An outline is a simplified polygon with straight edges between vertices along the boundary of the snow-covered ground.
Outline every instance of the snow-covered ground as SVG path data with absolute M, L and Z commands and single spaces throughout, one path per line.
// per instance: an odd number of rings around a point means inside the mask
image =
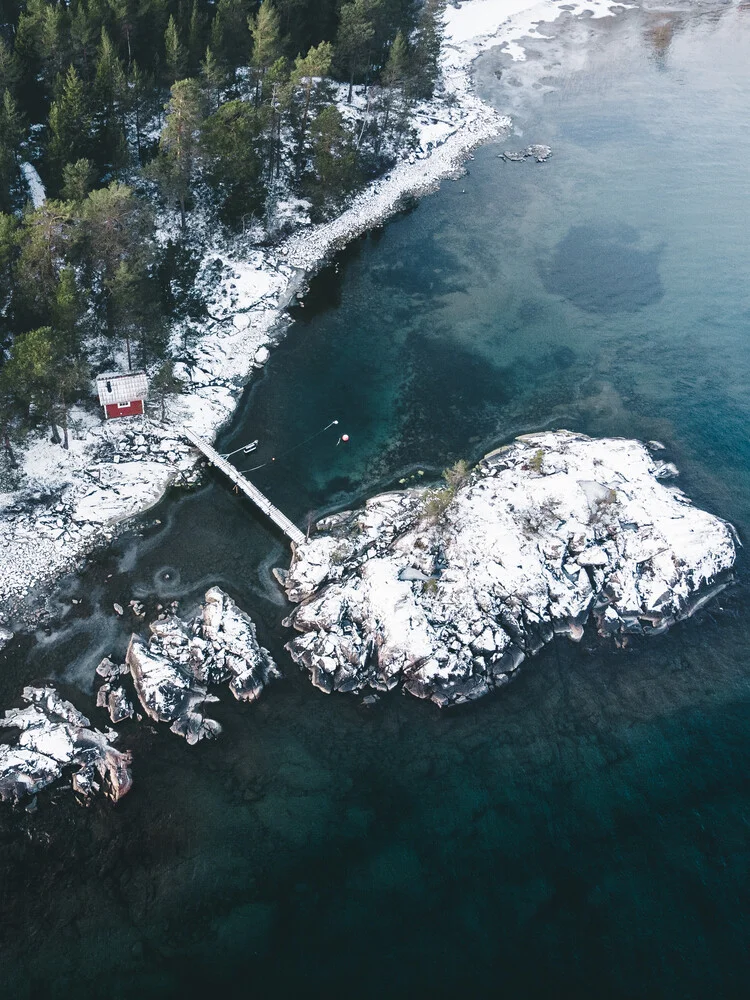
M 34 208 L 38 208 L 43 205 L 46 199 L 46 191 L 39 175 L 35 167 L 30 162 L 22 162 L 20 168 L 23 176 L 28 188 L 29 198 Z
M 14 605 L 35 585 L 53 579 L 111 536 L 118 526 L 156 503 L 171 482 L 190 479 L 196 458 L 179 435 L 184 425 L 210 439 L 232 415 L 242 390 L 281 333 L 284 310 L 310 273 L 351 239 L 388 218 L 406 196 L 418 196 L 435 189 L 442 178 L 457 174 L 473 147 L 501 132 L 511 122 L 475 96 L 471 85 L 470 64 L 484 49 L 501 44 L 515 60 L 525 58 L 519 39 L 534 34 L 540 21 L 553 21 L 562 11 L 596 17 L 611 15 L 626 5 L 597 0 L 565 3 L 558 0 L 468 0 L 446 10 L 446 38 L 442 56 L 444 93 L 434 101 L 416 108 L 414 120 L 420 144 L 385 177 L 370 184 L 340 217 L 319 226 L 304 226 L 272 251 L 246 250 L 247 240 L 238 239 L 233 247 L 208 237 L 202 264 L 204 280 L 213 290 L 208 306 L 210 320 L 190 351 L 190 360 L 177 365 L 177 375 L 184 383 L 184 392 L 167 402 L 167 419 L 128 418 L 104 424 L 87 412 L 75 411 L 71 418 L 70 451 L 51 444 L 46 436 L 33 439 L 19 455 L 19 488 L 0 495 L 0 618 L 12 618 Z M 45 196 L 33 169 L 24 169 L 32 200 Z M 300 204 L 288 204 L 288 215 L 300 215 Z

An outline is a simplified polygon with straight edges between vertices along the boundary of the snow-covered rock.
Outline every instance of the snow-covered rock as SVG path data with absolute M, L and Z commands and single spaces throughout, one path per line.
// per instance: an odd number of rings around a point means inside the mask
M 209 663 L 212 674 L 221 678 L 230 677 L 229 686 L 236 699 L 244 701 L 256 701 L 268 681 L 280 676 L 269 652 L 258 643 L 255 626 L 250 617 L 238 608 L 234 601 L 216 586 L 206 593 L 199 638 L 211 646 L 205 662 Z
M 361 511 L 339 514 L 320 522 L 316 534 L 298 546 L 284 582 L 289 599 L 300 604 L 286 621 L 302 634 L 286 645 L 293 658 L 310 671 L 313 683 L 324 691 L 403 688 L 442 706 L 474 699 L 506 683 L 519 664 L 559 633 L 579 641 L 586 621 L 592 616 L 601 635 L 655 634 L 690 614 L 725 582 L 735 559 L 735 532 L 729 524 L 693 506 L 681 492 L 657 481 L 659 467 L 642 443 L 621 439 L 596 440 L 562 430 L 525 436 L 487 456 L 455 491 L 419 488 L 376 496 Z
M 118 751 L 111 746 L 117 735 L 110 731 L 106 735 L 90 727 L 89 720 L 50 687 L 41 688 L 25 687 L 22 698 L 29 704 L 26 708 L 8 710 L 0 721 L 0 728 L 21 730 L 16 745 L 0 744 L 0 800 L 15 802 L 26 796 L 30 796 L 61 778 L 65 769 L 76 766 L 70 782 L 80 801 L 87 802 L 97 793 L 105 794 L 115 802 L 128 792 L 133 781 L 130 771 L 131 754 Z
M 545 162 L 551 156 L 552 152 L 551 147 L 541 144 L 533 144 L 518 152 L 504 151 L 501 155 L 506 161 L 515 162 L 519 162 L 531 157 L 539 163 Z
M 254 701 L 259 697 L 266 684 L 280 675 L 268 651 L 258 643 L 254 622 L 219 587 L 213 587 L 206 594 L 202 614 L 189 623 L 172 614 L 165 615 L 150 624 L 151 637 L 147 644 L 137 635 L 132 636 L 126 656 L 126 663 L 132 677 L 136 695 L 147 714 L 156 721 L 171 723 L 171 729 L 192 744 L 204 738 L 213 738 L 221 732 L 220 724 L 204 715 L 204 705 L 219 700 L 207 691 L 209 687 L 228 682 L 230 689 L 237 700 Z M 118 681 L 122 669 L 106 658 L 96 669 L 105 682 L 97 694 L 97 703 L 109 710 L 112 721 L 117 722 L 132 715 L 132 708 L 123 687 Z
M 220 724 L 203 716 L 202 707 L 207 703 L 219 700 L 214 696 L 209 695 L 206 688 L 198 684 L 189 670 L 165 656 L 151 651 L 139 637 L 134 635 L 127 650 L 126 661 L 131 673 L 138 698 L 147 714 L 156 721 L 170 722 L 172 731 L 183 736 L 191 746 L 203 738 L 213 738 L 221 732 Z
M 109 714 L 111 721 L 115 724 L 133 716 L 133 706 L 122 687 L 106 682 L 98 689 L 96 706 L 106 708 Z

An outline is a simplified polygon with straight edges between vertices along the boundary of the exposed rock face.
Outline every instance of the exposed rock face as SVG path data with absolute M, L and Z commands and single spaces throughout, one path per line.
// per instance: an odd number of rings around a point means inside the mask
M 151 638 L 147 643 L 134 634 L 127 652 L 125 673 L 129 667 L 138 699 L 148 715 L 156 721 L 170 722 L 172 731 L 183 736 L 191 745 L 204 738 L 216 737 L 222 730 L 217 721 L 204 717 L 203 705 L 219 700 L 208 692 L 208 687 L 227 682 L 237 700 L 255 701 L 267 683 L 280 675 L 268 651 L 259 645 L 253 621 L 238 608 L 232 599 L 215 586 L 206 593 L 202 614 L 189 624 L 173 614 L 150 623 Z M 118 722 L 133 712 L 123 689 L 116 680 L 123 669 L 104 659 L 96 670 L 106 680 L 98 692 L 98 703 L 109 709 L 112 722 Z
M 61 778 L 64 770 L 71 766 L 76 767 L 72 775 L 72 787 L 80 801 L 87 802 L 97 793 L 105 794 L 115 802 L 128 792 L 133 781 L 130 771 L 131 755 L 117 751 L 110 745 L 118 736 L 111 731 L 105 734 L 90 728 L 89 720 L 69 702 L 63 700 L 52 687 L 23 689 L 23 698 L 28 704 L 27 708 L 7 710 L 0 727 L 21 730 L 16 746 L 0 745 L 0 799 L 16 803 L 25 796 L 30 796 Z
M 681 491 L 658 482 L 666 467 L 654 461 L 642 443 L 620 439 L 597 440 L 563 431 L 529 435 L 486 457 L 455 491 L 415 489 L 374 497 L 361 511 L 343 513 L 319 522 L 317 534 L 299 547 L 284 582 L 289 599 L 300 604 L 287 621 L 303 634 L 286 645 L 293 658 L 309 670 L 314 684 L 325 691 L 385 690 L 401 682 L 407 691 L 443 706 L 475 699 L 504 684 L 527 656 L 536 652 L 558 632 L 578 641 L 590 616 L 601 635 L 656 634 L 690 613 L 724 585 L 735 558 L 734 530 L 726 522 L 693 507 Z
M 129 645 L 126 658 L 133 680 L 138 698 L 147 714 L 156 721 L 170 722 L 172 731 L 185 737 L 188 743 L 193 744 L 204 738 L 217 736 L 222 730 L 216 721 L 204 717 L 201 710 L 205 703 L 219 701 L 215 696 L 209 695 L 206 688 L 198 684 L 189 669 L 166 656 L 151 651 L 140 638 L 134 635 Z

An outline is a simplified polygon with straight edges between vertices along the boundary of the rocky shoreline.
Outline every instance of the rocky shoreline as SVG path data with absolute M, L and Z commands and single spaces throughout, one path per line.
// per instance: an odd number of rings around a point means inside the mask
M 675 466 L 656 460 L 642 443 L 620 439 L 597 440 L 564 431 L 525 436 L 489 455 L 472 471 L 459 467 L 449 472 L 443 489 L 416 488 L 373 497 L 361 511 L 339 513 L 320 522 L 314 535 L 296 549 L 289 572 L 278 571 L 289 599 L 298 605 L 285 623 L 302 633 L 285 646 L 295 661 L 309 671 L 313 684 L 325 692 L 385 691 L 401 684 L 405 691 L 443 707 L 474 700 L 508 683 L 522 662 L 560 634 L 579 642 L 590 620 L 600 634 L 624 646 L 631 635 L 657 635 L 696 610 L 725 586 L 737 555 L 732 525 L 694 507 L 680 490 L 659 481 L 674 476 Z

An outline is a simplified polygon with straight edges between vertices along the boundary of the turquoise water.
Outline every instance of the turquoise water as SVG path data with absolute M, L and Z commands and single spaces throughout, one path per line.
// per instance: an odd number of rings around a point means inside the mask
M 286 558 L 283 542 L 217 479 L 190 496 L 171 495 L 141 527 L 52 595 L 66 613 L 53 633 L 27 637 L 1 653 L 0 703 L 16 704 L 22 683 L 51 677 L 103 725 L 90 700 L 93 667 L 104 652 L 124 652 L 128 627 L 110 613 L 113 601 L 179 599 L 185 614 L 210 584 L 221 583 L 253 614 L 286 675 L 252 707 L 223 700 L 216 713 L 226 730 L 218 743 L 194 748 L 150 725 L 121 730 L 135 754 L 135 790 L 115 809 L 42 799 L 36 816 L 0 814 L 0 968 L 5 995 L 27 998 L 345 995 L 695 998 L 744 995 L 748 972 L 750 708 L 748 593 L 743 558 L 737 585 L 671 634 L 617 652 L 589 635 L 580 646 L 559 642 L 539 656 L 502 695 L 449 714 L 394 693 L 369 711 L 352 698 L 323 696 L 284 658 L 283 601 L 269 573 Z M 544 31 L 557 37 L 531 44 L 526 64 L 492 52 L 478 65 L 479 88 L 501 108 L 512 107 L 517 134 L 478 150 L 467 175 L 350 249 L 314 281 L 305 306 L 221 443 L 225 450 L 258 437 L 258 462 L 279 456 L 255 481 L 299 523 L 423 470 L 429 475 L 526 430 L 550 426 L 663 440 L 687 493 L 748 533 L 748 334 L 750 330 L 750 131 L 750 13 L 732 6 L 691 4 Z M 504 163 L 497 153 L 540 141 L 555 149 L 548 163 Z M 335 417 L 352 440 L 345 446 L 333 430 L 284 455 Z

